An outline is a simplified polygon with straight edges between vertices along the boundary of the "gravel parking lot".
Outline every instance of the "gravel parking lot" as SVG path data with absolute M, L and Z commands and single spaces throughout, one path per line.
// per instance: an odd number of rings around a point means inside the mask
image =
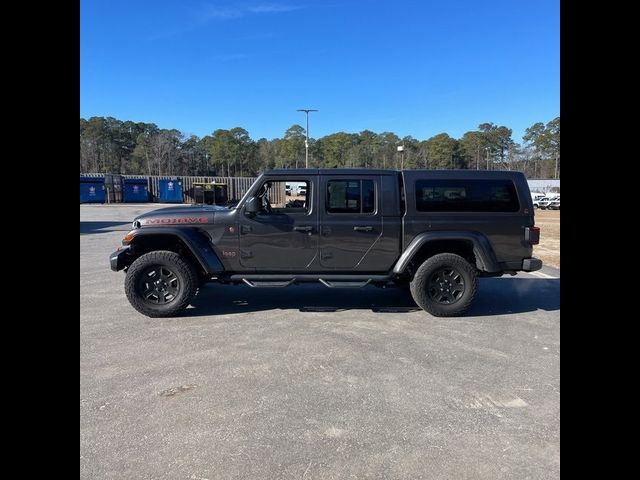
M 481 280 L 478 300 L 466 318 L 437 319 L 419 310 L 407 292 L 397 289 L 330 290 L 316 285 L 271 289 L 207 285 L 182 318 L 151 319 L 137 313 L 128 303 L 123 290 L 124 273 L 109 271 L 108 256 L 119 244 L 135 214 L 159 207 L 128 205 L 80 205 L 80 348 L 81 478 L 86 479 L 322 479 L 342 478 L 473 479 L 551 479 L 559 477 L 559 270 L 545 268 L 542 272 Z

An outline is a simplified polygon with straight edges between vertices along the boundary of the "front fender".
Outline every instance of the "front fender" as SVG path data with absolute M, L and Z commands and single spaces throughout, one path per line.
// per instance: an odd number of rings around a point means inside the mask
M 477 267 L 481 270 L 488 272 L 498 272 L 501 270 L 499 266 L 489 240 L 482 234 L 478 232 L 460 231 L 438 231 L 421 233 L 414 238 L 405 250 L 396 263 L 393 270 L 394 274 L 399 274 L 403 272 L 413 257 L 418 253 L 422 246 L 431 241 L 454 240 L 462 240 L 471 241 L 473 245 L 473 252 L 478 264 Z
M 215 252 L 205 234 L 194 228 L 151 227 L 153 228 L 143 228 L 133 231 L 133 238 L 129 243 L 135 247 L 135 241 L 141 239 L 159 235 L 176 237 L 183 242 L 206 273 L 213 274 L 224 272 L 224 266 Z

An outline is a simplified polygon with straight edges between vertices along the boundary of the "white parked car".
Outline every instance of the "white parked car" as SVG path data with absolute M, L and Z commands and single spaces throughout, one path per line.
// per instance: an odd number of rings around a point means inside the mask
M 547 209 L 552 210 L 560 210 L 560 199 L 559 197 L 552 200 L 547 207 Z
M 550 203 L 554 200 L 548 197 L 544 197 L 536 202 L 533 202 L 533 208 L 541 208 L 542 210 L 546 210 Z
M 544 197 L 535 198 L 533 199 L 533 203 L 534 209 L 541 208 L 540 203 L 544 201 L 545 202 L 547 201 L 546 197 L 542 196 Z

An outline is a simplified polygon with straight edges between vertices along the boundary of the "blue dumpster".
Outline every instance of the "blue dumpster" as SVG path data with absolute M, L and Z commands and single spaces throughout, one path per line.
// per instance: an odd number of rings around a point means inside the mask
M 105 199 L 104 181 L 104 177 L 84 177 L 80 176 L 80 203 L 104 203 Z
M 182 203 L 183 199 L 182 182 L 178 179 L 165 180 L 159 180 L 159 201 L 165 203 Z
M 150 201 L 149 200 L 147 185 L 147 179 L 143 178 L 124 178 L 123 193 L 124 193 L 123 200 L 126 203 L 138 202 L 142 203 Z

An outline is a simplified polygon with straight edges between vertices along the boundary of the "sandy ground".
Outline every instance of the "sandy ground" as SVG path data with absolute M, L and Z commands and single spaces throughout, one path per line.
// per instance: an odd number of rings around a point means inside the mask
M 540 244 L 534 247 L 534 255 L 542 260 L 544 265 L 560 268 L 560 210 L 543 210 L 537 209 L 535 215 L 535 224 L 541 228 L 540 237 Z

